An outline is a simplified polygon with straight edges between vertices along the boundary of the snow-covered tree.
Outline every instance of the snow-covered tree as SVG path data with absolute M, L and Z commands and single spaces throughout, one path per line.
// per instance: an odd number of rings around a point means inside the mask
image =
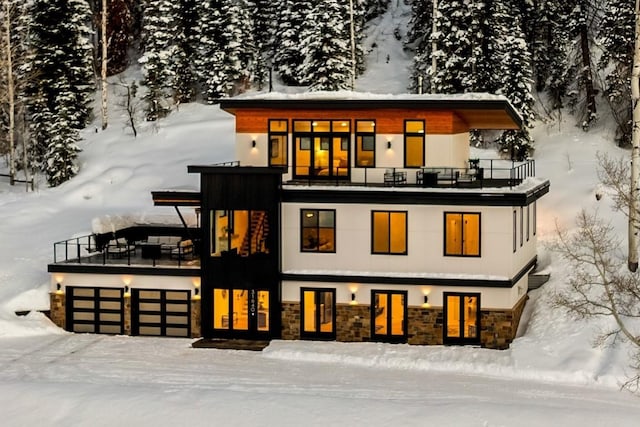
M 255 58 L 253 82 L 256 84 L 258 89 L 261 90 L 269 78 L 269 71 L 272 66 L 275 37 L 276 7 L 276 3 L 272 0 L 254 0 L 249 3 L 251 16 L 253 24 L 253 38 L 255 42 Z
M 533 150 L 533 143 L 529 131 L 535 118 L 533 109 L 534 99 L 531 91 L 532 79 L 532 69 L 531 58 L 521 25 L 521 18 L 516 4 L 511 0 L 501 2 L 492 2 L 490 8 L 491 24 L 488 36 L 488 52 L 493 66 L 491 71 L 494 81 L 495 93 L 505 95 L 523 118 L 523 130 L 511 130 L 503 132 L 498 141 L 501 151 L 513 159 L 521 160 L 529 156 Z
M 144 53 L 139 60 L 143 68 L 143 84 L 148 88 L 145 96 L 147 119 L 152 121 L 167 115 L 170 110 L 171 89 L 175 73 L 174 58 L 176 51 L 175 36 L 177 20 L 176 0 L 144 0 L 143 7 L 142 38 L 141 45 Z
M 305 76 L 301 71 L 301 67 L 304 60 L 304 56 L 301 51 L 302 44 L 301 31 L 307 24 L 313 5 L 310 0 L 283 0 L 280 5 L 280 13 L 277 20 L 275 33 L 276 35 L 273 62 L 274 60 L 274 68 L 284 83 L 290 85 L 300 85 L 305 83 Z
M 304 59 L 302 66 L 302 73 L 310 84 L 310 90 L 332 90 L 349 89 L 352 72 L 351 48 L 348 36 L 349 32 L 345 27 L 344 15 L 348 15 L 348 4 L 335 0 L 328 0 L 316 4 L 312 11 L 302 39 L 302 52 Z
M 32 150 L 34 163 L 47 172 L 50 185 L 57 185 L 74 175 L 74 168 L 68 164 L 62 165 L 56 163 L 61 159 L 72 163 L 76 156 L 78 135 L 76 131 L 86 125 L 92 114 L 90 104 L 94 95 L 94 86 L 93 59 L 89 24 L 91 17 L 91 12 L 85 0 L 34 0 L 31 6 L 30 36 L 32 55 L 26 68 L 32 72 L 34 76 L 29 82 L 27 92 L 29 99 L 29 116 L 32 133 Z M 54 139 L 56 148 L 51 150 Z M 59 140 L 59 135 L 65 136 Z
M 605 5 L 604 15 L 600 23 L 599 39 L 602 46 L 602 55 L 599 62 L 599 68 L 606 73 L 604 91 L 617 124 L 616 141 L 619 145 L 627 146 L 631 144 L 632 126 L 632 104 L 631 95 L 629 90 L 634 51 L 634 23 L 635 18 L 634 5 L 629 0 L 608 0 Z
M 413 50 L 414 54 L 412 66 L 411 81 L 410 88 L 416 91 L 429 92 L 431 79 L 426 78 L 432 64 L 432 44 L 431 39 L 433 20 L 433 0 L 414 0 L 412 3 L 412 16 L 409 25 L 409 30 L 407 36 L 406 46 Z
M 175 23 L 176 23 L 173 42 L 175 46 L 172 59 L 173 77 L 171 84 L 173 92 L 173 97 L 176 104 L 184 103 L 194 101 L 196 94 L 196 84 L 197 80 L 193 66 L 197 34 L 195 31 L 197 20 L 196 0 L 181 0 L 175 2 Z

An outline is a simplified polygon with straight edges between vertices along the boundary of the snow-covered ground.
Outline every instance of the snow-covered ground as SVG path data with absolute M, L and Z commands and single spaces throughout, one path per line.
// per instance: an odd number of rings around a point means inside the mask
M 582 208 L 596 208 L 624 234 L 624 217 L 611 213 L 609 197 L 597 202 L 594 196 L 598 183 L 595 158 L 597 151 L 620 157 L 630 154 L 613 146 L 612 131 L 603 124 L 590 133 L 583 133 L 565 113 L 566 121 L 538 125 L 535 130 L 537 175 L 551 179 L 551 192 L 538 203 L 539 262 L 552 280 L 529 296 L 518 337 L 507 351 L 462 347 L 424 347 L 388 344 L 275 341 L 262 353 L 190 348 L 191 340 L 72 334 L 57 329 L 39 312 L 17 318 L 14 311 L 48 309 L 48 277 L 45 266 L 52 260 L 53 242 L 92 232 L 92 228 L 164 215 L 175 218 L 174 210 L 153 207 L 149 191 L 172 188 L 197 188 L 199 176 L 187 174 L 187 165 L 233 160 L 233 118 L 215 106 L 185 105 L 157 124 L 141 123 L 138 138 L 132 137 L 115 95 L 112 99 L 111 125 L 105 132 L 87 128 L 80 158 L 81 175 L 53 190 L 42 185 L 32 194 L 0 182 L 0 426 L 200 425 L 338 425 L 544 426 L 636 426 L 640 417 L 640 400 L 618 387 L 628 376 L 628 346 L 594 348 L 591 344 L 594 334 L 609 325 L 608 320 L 579 322 L 549 304 L 549 293 L 565 284 L 567 267 L 543 245 L 554 236 L 555 223 L 572 228 L 574 215 Z M 402 93 L 408 84 L 408 61 L 392 31 L 406 28 L 407 5 L 393 1 L 390 13 L 378 20 L 367 43 L 375 43 L 380 54 L 372 51 L 367 72 L 357 83 L 357 89 L 380 93 Z M 474 157 L 496 158 L 495 151 L 476 150 Z

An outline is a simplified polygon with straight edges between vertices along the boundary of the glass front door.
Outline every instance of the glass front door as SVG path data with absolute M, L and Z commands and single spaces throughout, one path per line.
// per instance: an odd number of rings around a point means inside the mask
M 245 337 L 253 335 L 268 334 L 270 330 L 270 310 L 269 291 L 256 289 L 236 289 L 214 288 L 213 305 L 213 329 L 217 332 L 230 332 L 227 334 L 222 334 L 232 337 Z
M 407 291 L 374 291 L 372 293 L 372 336 L 375 340 L 391 342 L 406 342 L 407 318 Z
M 345 120 L 317 121 L 295 120 L 293 137 L 295 149 L 294 162 L 294 178 L 315 178 L 319 179 L 330 178 L 349 178 L 350 146 L 350 122 Z
M 444 344 L 480 344 L 480 294 L 444 293 L 444 315 L 445 319 L 444 334 Z
M 318 289 L 302 288 L 301 293 L 302 308 L 301 313 L 301 338 L 324 339 L 336 339 L 335 326 L 335 289 Z

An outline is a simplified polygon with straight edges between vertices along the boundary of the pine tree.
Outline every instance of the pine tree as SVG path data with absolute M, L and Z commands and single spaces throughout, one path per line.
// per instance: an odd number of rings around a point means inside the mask
M 74 167 L 58 165 L 57 161 L 63 158 L 72 163 L 78 150 L 76 144 L 79 137 L 76 131 L 86 125 L 91 117 L 90 103 L 94 95 L 94 79 L 92 63 L 92 52 L 88 23 L 91 18 L 91 12 L 85 0 L 34 0 L 31 6 L 31 18 L 30 35 L 32 54 L 26 72 L 37 73 L 36 78 L 30 79 L 27 91 L 29 98 L 29 114 L 32 132 L 34 163 L 47 172 L 47 178 L 56 176 L 49 181 L 49 185 L 57 185 L 74 175 Z M 60 135 L 66 135 L 63 139 L 57 141 L 56 150 L 50 150 L 50 143 Z
M 175 46 L 172 60 L 173 78 L 171 85 L 173 92 L 174 102 L 177 104 L 194 101 L 196 94 L 196 85 L 197 79 L 192 65 L 194 61 L 195 53 L 195 40 L 198 36 L 194 30 L 197 22 L 197 14 L 195 6 L 196 0 L 181 0 L 174 3 L 174 11 L 176 18 L 175 36 L 173 42 Z
M 253 80 L 259 90 L 262 90 L 265 83 L 268 80 L 272 62 L 275 40 L 274 41 L 275 31 L 274 18 L 276 15 L 275 5 L 273 0 L 254 0 L 249 4 L 253 25 L 253 38 L 255 42 L 255 55 L 254 76 Z
M 223 73 L 225 77 L 224 90 L 224 95 L 229 96 L 246 91 L 250 86 L 255 64 L 255 48 L 249 6 L 246 0 L 224 0 L 223 5 L 223 32 L 225 36 L 224 51 L 224 64 Z
M 533 151 L 533 142 L 529 132 L 535 118 L 533 109 L 534 99 L 531 92 L 532 76 L 531 58 L 521 25 L 520 12 L 512 0 L 501 2 L 492 2 L 490 8 L 491 24 L 488 36 L 488 51 L 494 67 L 491 71 L 496 87 L 495 93 L 505 95 L 523 118 L 523 129 L 518 131 L 512 130 L 503 132 L 498 141 L 501 151 L 512 159 L 521 160 L 531 155 Z
M 146 111 L 147 120 L 154 121 L 167 115 L 170 110 L 171 89 L 175 74 L 175 68 L 173 64 L 173 59 L 176 52 L 176 46 L 174 42 L 177 21 L 175 1 L 171 0 L 145 0 L 143 4 L 142 41 L 143 54 L 139 60 L 143 67 L 143 83 L 148 89 L 144 99 L 147 104 Z
M 222 79 L 221 71 L 223 66 L 223 45 L 224 43 L 221 24 L 222 20 L 221 10 L 222 6 L 220 0 L 205 0 L 197 3 L 197 17 L 196 32 L 199 36 L 195 44 L 195 49 L 196 53 L 194 63 L 197 75 L 204 92 L 204 97 L 207 102 L 212 104 L 224 95 L 220 90 Z
M 302 42 L 301 35 L 302 28 L 307 25 L 307 20 L 312 8 L 312 3 L 308 0 L 283 0 L 280 9 L 280 14 L 277 21 L 276 28 L 276 45 L 274 51 L 274 68 L 284 83 L 288 85 L 298 85 L 305 84 L 305 75 L 300 71 L 304 58 L 301 49 Z
M 352 72 L 350 53 L 350 45 L 344 19 L 347 6 L 337 0 L 328 0 L 315 5 L 308 22 L 302 40 L 302 52 L 304 59 L 302 66 L 302 73 L 310 83 L 310 90 L 314 91 L 321 90 L 328 90 L 333 91 L 350 88 L 350 84 Z
M 426 92 L 430 91 L 430 85 L 431 79 L 425 79 L 432 63 L 431 58 L 432 45 L 431 40 L 433 17 L 433 0 L 415 0 L 412 4 L 412 16 L 410 20 L 406 46 L 414 51 L 410 88 L 417 92 L 421 91 Z
M 599 68 L 606 73 L 605 82 L 605 95 L 611 107 L 612 112 L 617 124 L 616 135 L 616 142 L 621 146 L 627 146 L 631 145 L 632 129 L 632 101 L 629 88 L 633 62 L 635 29 L 634 24 L 635 14 L 633 4 L 627 0 L 608 0 L 600 26 L 599 37 L 603 52 L 599 62 Z

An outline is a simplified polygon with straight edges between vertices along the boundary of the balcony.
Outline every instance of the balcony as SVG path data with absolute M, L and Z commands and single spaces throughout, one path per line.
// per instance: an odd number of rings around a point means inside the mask
M 54 243 L 54 263 L 49 265 L 49 272 L 73 270 L 84 271 L 111 269 L 137 269 L 149 272 L 156 270 L 160 271 L 169 269 L 174 270 L 185 270 L 175 275 L 188 275 L 199 274 L 200 264 L 200 259 L 193 247 L 176 246 L 175 250 L 163 251 L 160 244 L 150 244 L 145 241 L 136 241 L 121 237 L 116 239 L 105 241 L 103 236 L 93 234 L 61 241 Z
M 334 174 L 331 178 L 316 176 L 305 178 L 299 176 L 285 183 L 291 185 L 343 185 L 373 187 L 405 187 L 428 188 L 512 188 L 522 183 L 525 179 L 535 176 L 535 160 L 530 160 L 522 162 L 494 159 L 472 159 L 467 168 L 439 167 L 405 168 L 383 168 L 377 167 L 344 169 Z

